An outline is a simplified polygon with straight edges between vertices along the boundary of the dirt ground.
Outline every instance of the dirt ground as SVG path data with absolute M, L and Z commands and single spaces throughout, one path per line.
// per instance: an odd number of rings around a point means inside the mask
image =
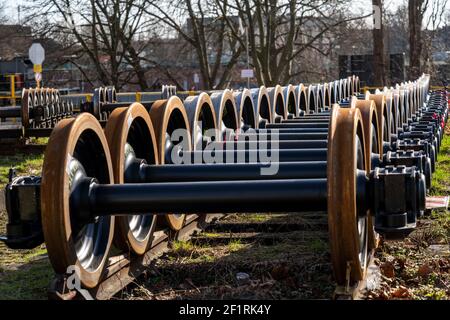
M 326 216 L 321 214 L 300 215 L 294 213 L 275 215 L 232 215 L 190 241 L 173 243 L 173 249 L 155 262 L 135 283 L 113 299 L 208 299 L 212 298 L 263 299 L 331 299 L 335 288 L 329 258 L 326 224 Z M 421 219 L 418 228 L 404 241 L 384 242 L 375 253 L 375 262 L 381 270 L 379 287 L 368 293 L 367 299 L 450 299 L 450 211 L 437 211 Z M 44 245 L 32 250 L 9 250 L 0 242 L 0 299 L 47 299 L 46 291 L 53 274 Z M 447 128 L 447 135 L 443 141 L 436 173 L 434 174 L 431 195 L 450 195 L 450 128 Z M 39 174 L 43 156 L 0 157 L 0 187 L 7 182 L 6 176 L 10 166 L 14 165 L 20 174 Z M 6 213 L 0 212 L 0 234 L 5 233 Z

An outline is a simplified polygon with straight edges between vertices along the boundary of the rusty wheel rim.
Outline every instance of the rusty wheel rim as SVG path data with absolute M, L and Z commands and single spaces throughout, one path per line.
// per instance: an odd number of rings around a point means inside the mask
M 94 287 L 99 283 L 105 264 L 113 237 L 114 225 L 114 217 L 105 217 L 97 218 L 94 223 L 81 226 L 76 224 L 76 218 L 71 215 L 69 201 L 71 188 L 76 185 L 75 181 L 84 174 L 96 179 L 101 183 L 107 184 L 114 182 L 113 174 L 108 145 L 101 126 L 93 116 L 85 113 L 73 119 L 67 119 L 60 121 L 52 132 L 46 149 L 43 167 L 41 191 L 42 224 L 49 258 L 54 269 L 57 273 L 66 273 L 69 266 L 74 266 L 78 268 L 80 281 L 85 286 L 90 288 Z
M 32 102 L 31 95 L 28 89 L 24 89 L 22 92 L 21 112 L 22 124 L 25 128 L 28 128 L 30 124 L 30 120 L 29 116 L 30 108 L 32 108 Z
M 295 87 L 289 84 L 288 86 L 282 88 L 284 93 L 283 93 L 285 104 L 285 106 L 286 116 L 291 115 L 295 117 L 299 116 L 299 102 L 297 101 L 298 97 L 298 95 L 296 95 Z
M 171 163 L 171 155 L 172 151 L 175 147 L 170 140 L 172 133 L 178 129 L 185 129 L 184 133 L 186 141 L 183 140 L 183 144 L 189 151 L 192 149 L 191 144 L 191 137 L 188 119 L 185 109 L 181 100 L 178 97 L 174 96 L 167 100 L 159 100 L 154 102 L 149 112 L 154 128 L 157 147 L 159 156 L 159 160 L 161 164 Z M 168 214 L 158 218 L 158 222 L 169 227 L 173 230 L 179 230 L 183 227 L 185 219 L 185 214 Z
M 239 127 L 237 111 L 235 100 L 232 93 L 229 89 L 226 89 L 222 92 L 213 93 L 210 97 L 215 111 L 217 121 L 216 121 L 220 136 L 220 140 L 226 140 L 227 137 L 232 137 L 232 133 L 236 131 Z
M 193 150 L 202 150 L 207 143 L 216 140 L 216 135 L 215 130 L 217 130 L 216 115 L 210 98 L 207 93 L 202 93 L 198 96 L 192 96 L 187 98 L 184 102 L 185 107 L 189 122 L 189 125 L 192 131 L 192 144 Z M 214 132 L 211 136 L 206 133 L 212 133 L 213 130 Z
M 127 108 L 117 108 L 111 114 L 105 128 L 105 133 L 111 153 L 111 157 L 115 183 L 140 182 L 126 177 L 126 170 L 129 164 L 137 158 L 142 159 L 149 164 L 158 164 L 158 155 L 156 147 L 156 141 L 151 121 L 147 111 L 140 103 L 134 103 Z M 126 252 L 130 250 L 134 253 L 141 255 L 147 251 L 153 240 L 153 235 L 156 223 L 156 215 L 149 214 L 147 215 L 129 215 L 116 217 L 114 243 L 117 247 Z
M 359 100 L 354 97 L 352 97 L 351 108 L 356 108 L 360 110 L 363 126 L 364 135 L 365 155 L 366 160 L 365 164 L 367 175 L 374 167 L 371 156 L 372 153 L 380 154 L 380 161 L 382 157 L 380 150 L 379 136 L 380 138 L 381 134 L 379 131 L 379 125 L 377 115 L 375 108 L 375 103 L 371 100 Z M 371 250 L 377 248 L 379 244 L 380 236 L 375 230 L 375 221 L 372 212 L 368 211 L 368 249 Z
M 254 109 L 255 107 L 256 125 L 257 128 L 264 128 L 266 123 L 272 123 L 272 117 L 270 105 L 270 98 L 268 94 L 265 86 L 261 86 L 260 88 L 255 88 L 250 90 L 253 101 Z
M 328 189 L 328 217 L 331 257 L 335 279 L 339 284 L 354 283 L 364 278 L 367 262 L 367 252 L 368 222 L 367 215 L 361 215 L 358 211 L 356 199 L 357 195 L 357 170 L 365 170 L 364 133 L 360 110 L 352 108 L 344 109 L 334 104 L 329 130 L 328 163 L 327 169 Z M 347 275 L 349 269 L 349 279 Z
M 234 97 L 237 110 L 236 112 L 238 117 L 239 128 L 240 132 L 244 132 L 251 128 L 255 130 L 257 126 L 256 122 L 255 109 L 254 107 L 251 93 L 249 89 L 245 89 L 242 91 L 233 93 L 233 97 Z
M 309 85 L 308 90 L 308 105 L 307 110 L 308 108 L 308 113 L 316 113 L 318 112 L 317 107 L 317 99 L 315 91 L 316 91 L 315 87 L 314 87 L 311 85 Z
M 307 97 L 306 89 L 304 85 L 303 84 L 299 84 L 296 89 L 298 93 L 297 98 L 297 102 L 298 106 L 297 107 L 299 113 L 306 114 L 304 113 L 308 114 L 309 113 Z
M 277 85 L 274 87 L 267 88 L 268 96 L 269 94 L 270 101 L 272 120 L 274 122 L 279 122 L 283 119 L 287 119 L 287 110 L 284 97 L 282 87 L 279 85 Z

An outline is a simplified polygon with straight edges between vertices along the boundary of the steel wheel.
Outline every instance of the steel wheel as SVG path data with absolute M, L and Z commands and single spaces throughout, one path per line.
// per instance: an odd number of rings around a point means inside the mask
M 21 112 L 22 124 L 25 128 L 28 128 L 30 124 L 30 120 L 29 116 L 30 108 L 32 108 L 33 104 L 32 99 L 32 95 L 29 89 L 24 89 L 22 92 L 21 108 Z
M 145 160 L 148 164 L 158 164 L 158 156 L 156 148 L 156 142 L 152 124 L 147 111 L 140 103 L 134 103 L 127 108 L 117 108 L 111 114 L 105 128 L 105 133 L 111 153 L 111 157 L 115 183 L 139 182 L 132 176 L 126 172 L 137 158 Z M 141 255 L 145 253 L 149 248 L 153 240 L 153 234 L 156 223 L 156 215 L 148 214 L 150 215 L 129 215 L 116 217 L 114 243 L 117 247 L 126 252 L 130 250 L 134 253 Z
M 183 104 L 179 98 L 175 96 L 167 100 L 159 100 L 154 102 L 149 112 L 154 127 L 157 147 L 159 156 L 159 160 L 161 164 L 171 163 L 171 153 L 175 145 L 171 140 L 171 137 L 174 131 L 178 129 L 184 129 L 185 131 L 186 141 L 176 141 L 177 143 L 181 143 L 191 151 L 191 140 L 190 129 L 187 115 Z M 169 227 L 173 230 L 179 230 L 183 227 L 185 219 L 185 214 L 169 214 L 158 218 L 158 222 Z
M 192 131 L 191 133 L 192 137 L 192 146 L 193 150 L 202 150 L 205 146 L 205 145 L 213 140 L 216 140 L 216 136 L 206 136 L 206 132 L 209 130 L 216 130 L 217 128 L 215 111 L 213 107 L 211 99 L 207 93 L 202 93 L 198 96 L 191 96 L 186 98 L 184 102 L 185 109 L 188 117 L 190 127 Z M 218 135 L 215 132 L 214 135 Z
M 366 159 L 365 166 L 368 175 L 373 167 L 371 156 L 371 153 L 376 153 L 380 154 L 380 161 L 381 159 L 380 149 L 381 147 L 379 139 L 380 135 L 377 115 L 375 109 L 375 103 L 371 100 L 358 100 L 353 97 L 351 107 L 360 109 L 364 131 L 365 159 Z M 368 212 L 368 249 L 371 250 L 378 247 L 380 238 L 379 234 L 375 232 L 375 223 L 374 218 L 371 212 Z
M 66 272 L 68 267 L 75 265 L 79 270 L 79 277 L 82 284 L 90 288 L 95 287 L 100 281 L 113 237 L 114 217 L 102 217 L 89 224 L 83 224 L 79 223 L 76 216 L 71 215 L 69 201 L 72 192 L 78 186 L 77 182 L 85 176 L 95 178 L 101 183 L 106 184 L 114 182 L 108 145 L 101 126 L 93 116 L 85 113 L 73 119 L 67 119 L 60 121 L 51 134 L 45 154 L 42 177 L 41 194 L 42 222 L 45 240 L 50 260 L 55 271 L 62 274 Z
M 239 127 L 237 111 L 235 100 L 231 91 L 226 88 L 223 92 L 219 92 L 213 93 L 210 97 L 215 111 L 216 119 L 216 124 L 218 128 L 220 136 L 219 139 L 224 140 L 228 137 L 229 138 Z
M 335 104 L 332 113 L 329 135 L 327 176 L 328 182 L 328 219 L 331 257 L 335 279 L 340 284 L 346 284 L 347 276 L 347 270 L 350 269 L 349 278 L 350 283 L 354 283 L 364 278 L 367 261 L 367 252 L 368 222 L 366 212 L 358 212 L 357 199 L 357 170 L 365 171 L 365 151 L 363 126 L 360 111 L 354 108 L 344 109 Z

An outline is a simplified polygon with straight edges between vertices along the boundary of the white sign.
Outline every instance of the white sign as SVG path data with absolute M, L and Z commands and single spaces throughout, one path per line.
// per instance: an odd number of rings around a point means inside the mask
M 194 83 L 199 83 L 199 76 L 196 72 L 194 75 Z
M 45 51 L 41 44 L 39 43 L 33 43 L 29 49 L 29 58 L 33 64 L 37 65 L 41 65 L 45 59 Z
M 253 78 L 254 76 L 254 74 L 253 69 L 242 69 L 241 72 L 241 78 Z
M 42 73 L 35 73 L 35 78 L 36 82 L 40 82 L 42 79 Z

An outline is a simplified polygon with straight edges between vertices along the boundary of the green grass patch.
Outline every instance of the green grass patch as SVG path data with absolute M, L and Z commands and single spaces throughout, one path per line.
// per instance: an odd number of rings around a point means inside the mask
M 8 248 L 2 243 L 0 243 L 0 300 L 9 299 L 46 299 L 48 285 L 54 273 L 47 258 L 39 259 L 47 253 L 46 249 L 44 245 L 38 247 L 31 250 L 13 250 Z M 0 189 L 8 182 L 8 173 L 10 168 L 14 167 L 17 171 L 17 175 L 40 175 L 42 169 L 43 159 L 43 155 L 31 155 L 17 154 L 13 156 L 4 156 L 0 157 Z M 0 234 L 4 234 L 6 230 L 7 217 L 5 212 L 0 212 Z M 45 143 L 44 139 L 40 139 L 37 143 Z
M 47 145 L 48 143 L 49 138 L 47 137 L 41 137 L 39 138 L 35 137 L 31 137 L 30 139 L 30 143 L 41 145 Z
M 12 270 L 0 272 L 0 300 L 1 300 L 47 299 L 47 288 L 54 274 L 48 260 L 40 260 L 20 267 L 18 270 Z
M 321 252 L 325 252 L 328 250 L 329 246 L 328 242 L 323 241 L 325 240 L 319 239 L 312 239 L 309 244 L 309 248 L 314 252 L 320 253 Z
M 246 245 L 242 243 L 240 239 L 235 239 L 231 241 L 230 241 L 228 245 L 228 248 L 230 252 L 235 252 L 240 250 L 244 248 L 245 246 Z
M 216 238 L 224 236 L 222 235 L 224 234 L 209 232 L 202 232 L 202 236 L 208 238 Z
M 450 195 L 450 133 L 450 125 L 447 125 L 446 132 L 443 139 L 442 139 L 440 151 L 438 155 L 438 161 L 436 165 L 436 170 L 433 175 L 432 186 L 430 191 L 431 195 Z
M 182 256 L 187 255 L 192 251 L 196 248 L 195 247 L 192 242 L 188 241 L 174 241 L 172 244 L 172 249 L 175 254 Z
M 16 154 L 18 155 L 0 157 L 0 186 L 6 184 L 8 181 L 8 175 L 9 169 L 14 167 L 17 171 L 17 175 L 38 175 L 41 173 L 43 162 L 43 155 L 30 155 Z

